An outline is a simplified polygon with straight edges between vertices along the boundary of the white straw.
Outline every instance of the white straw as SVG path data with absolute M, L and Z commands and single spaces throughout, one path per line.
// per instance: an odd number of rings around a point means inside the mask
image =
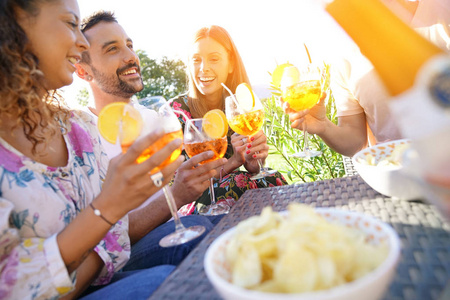
M 227 90 L 239 111 L 241 114 L 243 111 L 243 110 L 240 106 L 237 100 L 231 90 L 223 83 L 220 84 Z
M 186 121 L 186 125 L 191 126 L 194 130 L 200 137 L 204 139 L 204 137 L 203 135 L 190 120 L 190 118 L 182 111 L 176 110 L 175 113 L 179 113 L 180 114 L 184 117 Z
M 220 84 L 227 90 L 230 95 L 230 96 L 234 98 L 234 96 L 231 90 L 223 83 Z

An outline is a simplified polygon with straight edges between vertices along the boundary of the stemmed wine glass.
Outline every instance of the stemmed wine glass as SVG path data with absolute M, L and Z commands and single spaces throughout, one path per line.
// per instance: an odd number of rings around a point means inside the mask
M 293 84 L 283 88 L 282 95 L 283 101 L 289 103 L 290 109 L 297 111 L 308 109 L 310 109 L 318 103 L 322 94 L 323 78 L 323 72 L 321 67 L 312 64 L 309 64 L 303 69 L 299 71 L 299 81 Z M 322 151 L 312 150 L 309 147 L 309 142 L 306 122 L 302 122 L 304 137 L 304 150 L 293 154 L 291 156 L 299 158 L 308 158 L 318 156 L 322 154 Z M 284 72 L 287 73 L 295 67 L 287 67 Z
M 153 144 L 142 153 L 137 160 L 138 163 L 143 162 L 171 141 L 178 138 L 182 139 L 183 137 L 181 126 L 176 116 L 166 101 L 161 99 L 146 107 L 138 106 L 137 108 L 141 115 L 144 123 L 140 136 L 146 135 L 157 127 L 162 127 L 165 132 L 165 136 Z M 187 242 L 201 235 L 205 230 L 204 226 L 199 225 L 186 228 L 182 223 L 177 213 L 177 207 L 175 201 L 171 192 L 167 184 L 162 188 L 173 218 L 175 223 L 175 231 L 161 239 L 159 243 L 160 247 L 169 247 L 179 245 Z M 176 150 L 162 163 L 157 167 L 151 171 L 151 177 L 157 186 L 158 180 L 157 175 L 160 169 L 177 159 L 181 153 L 181 147 Z M 122 150 L 125 152 L 129 146 L 122 145 Z
M 187 156 L 192 157 L 203 152 L 211 150 L 214 154 L 214 156 L 207 160 L 200 162 L 200 165 L 223 157 L 226 152 L 228 143 L 227 140 L 227 136 L 216 139 L 208 137 L 206 133 L 203 130 L 203 123 L 208 122 L 206 119 L 199 118 L 195 119 L 187 119 L 187 120 L 184 132 L 184 145 Z M 210 188 L 209 186 L 210 193 L 211 205 L 203 206 L 198 212 L 203 215 L 214 215 L 225 214 L 230 211 L 230 207 L 224 203 L 216 204 L 213 183 L 214 178 L 210 178 Z
M 231 128 L 235 132 L 241 135 L 247 136 L 249 137 L 257 133 L 262 128 L 264 121 L 265 113 L 262 105 L 260 101 L 256 95 L 254 95 L 254 104 L 253 108 L 249 111 L 244 111 L 239 105 L 236 99 L 236 95 L 231 95 L 225 98 L 225 111 L 228 122 Z M 264 167 L 260 159 L 258 157 L 257 161 L 259 165 L 260 169 L 259 173 L 254 175 L 249 179 L 253 180 L 263 178 L 277 172 L 276 170 L 270 170 Z

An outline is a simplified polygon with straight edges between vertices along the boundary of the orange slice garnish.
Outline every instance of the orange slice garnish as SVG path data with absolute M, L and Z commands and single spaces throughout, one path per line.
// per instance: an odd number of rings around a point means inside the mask
M 222 138 L 227 135 L 228 129 L 228 123 L 225 114 L 219 109 L 214 109 L 209 111 L 203 116 L 203 120 L 202 127 L 203 131 L 209 138 L 214 139 L 218 139 Z
M 235 94 L 237 102 L 238 102 L 239 106 L 244 112 L 248 112 L 252 110 L 254 108 L 255 104 L 255 96 L 250 85 L 246 83 L 242 83 L 237 86 Z
M 285 89 L 299 82 L 300 80 L 300 73 L 296 66 L 288 66 L 286 68 L 285 66 L 283 73 L 280 83 L 280 88 Z
M 102 109 L 98 117 L 98 121 L 97 125 L 100 133 L 108 142 L 115 144 L 120 133 L 119 131 L 120 125 L 122 128 L 121 145 L 129 145 L 133 143 L 140 134 L 143 126 L 143 121 L 139 111 L 129 104 L 122 102 L 116 102 L 109 104 Z
M 272 74 L 272 85 L 277 88 L 279 88 L 281 84 L 281 82 L 285 68 L 292 66 L 293 66 L 292 64 L 288 63 L 283 63 L 285 64 L 278 65 L 275 69 Z

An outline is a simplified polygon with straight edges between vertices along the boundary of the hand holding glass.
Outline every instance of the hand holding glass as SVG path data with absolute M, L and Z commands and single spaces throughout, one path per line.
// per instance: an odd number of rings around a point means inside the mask
M 241 135 L 244 135 L 249 137 L 257 133 L 262 128 L 264 121 L 265 116 L 263 107 L 259 99 L 255 95 L 255 104 L 251 111 L 246 112 L 241 109 L 238 105 L 235 96 L 228 96 L 225 100 L 225 111 L 228 122 L 232 130 Z M 258 157 L 257 161 L 259 165 L 260 169 L 259 173 L 254 175 L 249 179 L 253 180 L 263 178 L 272 174 L 276 173 L 276 170 L 270 170 L 264 167 L 260 159 Z
M 165 100 L 160 100 L 149 107 L 150 109 L 143 108 L 139 110 L 144 123 L 140 136 L 147 134 L 157 127 L 162 127 L 165 132 L 164 137 L 159 140 L 144 151 L 137 160 L 138 163 L 143 162 L 166 145 L 171 141 L 178 138 L 182 139 L 183 137 L 180 123 L 170 107 Z M 206 229 L 202 226 L 193 226 L 186 228 L 182 223 L 177 213 L 177 207 L 171 191 L 166 184 L 163 189 L 170 210 L 175 223 L 175 232 L 166 236 L 160 240 L 159 244 L 163 247 L 169 247 L 185 243 L 201 235 Z M 163 162 L 156 168 L 151 171 L 152 176 L 155 176 L 159 170 L 177 159 L 181 153 L 181 147 L 175 151 Z M 130 145 L 121 145 L 125 153 Z M 157 184 L 156 180 L 153 181 Z
M 298 111 L 313 108 L 318 102 L 322 94 L 322 84 L 323 80 L 322 75 L 322 69 L 317 66 L 309 65 L 304 69 L 299 71 L 299 82 L 284 88 L 282 93 L 283 101 L 288 102 L 291 110 Z M 322 154 L 322 151 L 310 150 L 309 145 L 307 126 L 306 121 L 303 122 L 304 144 L 304 151 L 298 152 L 292 155 L 293 157 L 306 158 L 314 157 Z

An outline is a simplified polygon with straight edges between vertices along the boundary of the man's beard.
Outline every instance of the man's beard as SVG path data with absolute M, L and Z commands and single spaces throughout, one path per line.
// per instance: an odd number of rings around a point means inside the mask
M 123 71 L 132 67 L 136 67 L 139 69 L 138 65 L 132 64 L 127 66 L 116 71 L 116 74 L 112 75 L 107 75 L 101 72 L 91 65 L 92 71 L 97 84 L 103 92 L 116 96 L 123 98 L 131 98 L 135 94 L 143 89 L 143 83 L 142 78 L 134 79 L 134 83 L 140 82 L 140 86 L 133 85 L 121 80 L 119 74 Z

